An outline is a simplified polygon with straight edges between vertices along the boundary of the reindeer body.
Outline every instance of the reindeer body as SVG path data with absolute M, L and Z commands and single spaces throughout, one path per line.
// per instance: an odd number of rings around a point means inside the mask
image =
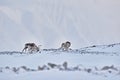
M 61 50 L 68 51 L 70 46 L 71 46 L 71 43 L 68 41 L 64 43 L 62 43 L 60 48 Z
M 39 51 L 39 47 L 34 43 L 26 43 L 24 49 L 23 48 L 22 52 L 26 51 L 25 52 L 33 53 L 34 52 L 38 52 Z

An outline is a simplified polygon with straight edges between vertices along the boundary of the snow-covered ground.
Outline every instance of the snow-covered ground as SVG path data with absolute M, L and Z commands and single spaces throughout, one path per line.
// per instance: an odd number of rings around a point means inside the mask
M 0 0 L 0 80 L 120 80 L 120 43 L 116 42 L 120 42 L 120 0 Z M 42 45 L 41 53 L 35 53 L 31 54 L 27 53 L 21 53 L 20 51 L 26 42 L 33 42 L 38 45 Z M 74 49 L 67 52 L 58 50 L 53 48 L 58 48 L 60 43 L 65 41 L 70 41 L 72 44 L 71 48 Z M 116 43 L 118 44 L 111 44 L 109 43 Z M 104 45 L 98 45 L 103 43 Z M 106 44 L 110 44 L 111 45 L 106 45 Z
M 0 80 L 42 80 L 120 80 L 120 44 L 118 43 L 119 44 L 101 45 L 96 45 L 79 49 L 75 49 L 68 51 L 60 51 L 56 49 L 43 49 L 42 48 L 41 53 L 33 53 L 31 54 L 27 53 L 23 53 L 15 51 L 8 51 L 0 52 Z

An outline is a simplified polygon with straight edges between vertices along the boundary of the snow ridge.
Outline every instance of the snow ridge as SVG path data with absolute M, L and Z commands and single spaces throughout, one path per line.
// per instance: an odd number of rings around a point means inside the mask
M 72 66 L 72 67 L 68 65 L 68 62 L 64 62 L 63 64 L 59 64 L 49 63 L 45 65 L 41 66 L 37 66 L 39 67 L 32 69 L 34 68 L 28 68 L 27 66 L 13 67 L 5 66 L 7 67 L 0 67 L 0 73 L 4 73 L 13 72 L 16 74 L 18 74 L 28 72 L 35 72 L 42 71 L 46 70 L 44 71 L 48 70 L 47 71 L 51 70 L 55 71 L 53 70 L 58 71 L 76 71 L 85 72 L 95 75 L 99 75 L 107 77 L 109 75 L 120 75 L 120 66 L 113 66 L 115 65 L 108 66 L 96 67 L 98 66 L 90 67 L 86 67 L 82 65 L 81 64 L 76 66 Z

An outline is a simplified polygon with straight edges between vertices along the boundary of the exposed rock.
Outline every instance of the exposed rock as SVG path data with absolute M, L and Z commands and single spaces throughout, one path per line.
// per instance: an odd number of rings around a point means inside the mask
M 27 71 L 30 71 L 30 69 L 25 66 L 22 66 L 20 67 Z
M 10 67 L 8 66 L 6 66 L 5 69 L 10 69 Z
M 107 70 L 111 69 L 117 71 L 119 69 L 115 68 L 112 64 L 112 66 L 105 66 L 100 70 Z
M 52 63 L 48 63 L 48 65 L 52 68 L 58 67 L 57 66 L 57 65 Z
M 86 72 L 90 73 L 92 70 L 93 69 L 88 68 L 90 69 L 85 69 Z
M 13 72 L 18 73 L 19 69 L 19 68 L 14 67 L 12 68 Z
M 63 64 L 64 69 L 67 70 L 68 68 L 68 64 L 69 63 L 65 62 Z
M 42 67 L 38 66 L 38 69 L 39 71 L 44 70 L 44 67 Z

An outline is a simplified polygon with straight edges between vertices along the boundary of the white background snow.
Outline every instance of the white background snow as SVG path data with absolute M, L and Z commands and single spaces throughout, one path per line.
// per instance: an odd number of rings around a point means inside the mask
M 1 42 L 0 50 L 21 50 L 21 46 L 22 48 L 26 42 L 34 42 L 38 44 L 41 44 L 43 48 L 54 48 L 58 47 L 60 43 L 65 41 L 68 40 L 72 42 L 73 43 L 72 48 L 79 48 L 88 46 L 96 44 L 105 44 L 118 43 L 120 40 L 120 15 L 119 17 L 120 11 L 120 1 L 118 0 L 67 0 L 16 0 L 0 0 L 0 44 Z
M 0 80 L 57 80 L 120 80 L 120 23 L 120 0 L 0 0 Z M 25 53 L 21 54 L 21 50 L 22 50 L 26 42 L 34 42 L 38 45 L 42 45 L 41 49 L 41 53 L 32 53 L 34 54 Z M 72 44 L 72 50 L 68 52 L 56 51 L 52 50 L 59 48 L 61 43 L 69 40 Z M 44 69 L 42 70 L 38 70 L 38 66 L 43 66 L 45 65 L 51 70 Z M 50 63 L 57 65 L 57 68 L 52 68 L 47 64 Z M 68 65 L 64 71 L 63 65 L 66 61 Z M 31 71 L 27 71 L 21 66 L 29 67 Z M 19 68 L 21 69 L 16 72 L 13 70 Z M 80 68 L 75 71 L 74 67 Z M 46 52 L 45 49 L 49 49 Z M 63 70 L 59 69 L 62 67 Z

